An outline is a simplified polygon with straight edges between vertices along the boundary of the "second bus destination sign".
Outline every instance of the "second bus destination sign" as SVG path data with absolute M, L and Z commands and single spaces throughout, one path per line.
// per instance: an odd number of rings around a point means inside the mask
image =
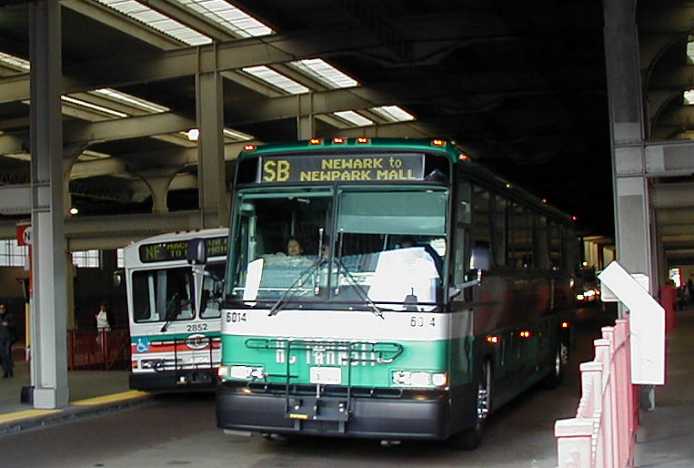
M 342 155 L 263 157 L 258 178 L 258 183 L 334 182 L 423 180 L 424 172 L 424 154 L 371 154 L 369 155 Z

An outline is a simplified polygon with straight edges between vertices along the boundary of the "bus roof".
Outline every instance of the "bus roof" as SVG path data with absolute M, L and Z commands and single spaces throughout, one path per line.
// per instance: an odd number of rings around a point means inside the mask
M 179 231 L 157 235 L 133 242 L 126 247 L 127 248 L 137 247 L 141 245 L 146 244 L 168 241 L 183 240 L 188 240 L 199 237 L 220 237 L 228 235 L 228 228 L 214 228 L 210 229 L 206 229 L 185 231 Z
M 444 140 L 393 138 L 342 138 L 337 137 L 321 139 L 303 140 L 295 142 L 259 145 L 247 145 L 239 155 L 240 159 L 265 155 L 316 152 L 328 152 L 333 151 L 338 152 L 348 150 L 352 151 L 361 149 L 372 150 L 382 149 L 392 151 L 402 150 L 413 151 L 422 151 L 430 153 L 436 153 L 449 158 L 453 163 L 458 162 L 462 150 L 456 146 L 454 142 Z M 437 146 L 434 141 L 442 143 Z M 343 143 L 336 143 L 336 141 L 343 141 Z

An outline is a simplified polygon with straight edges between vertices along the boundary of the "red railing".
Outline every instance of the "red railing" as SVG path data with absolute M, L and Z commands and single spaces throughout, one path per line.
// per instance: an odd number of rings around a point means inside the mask
M 581 364 L 581 397 L 575 418 L 556 421 L 555 434 L 557 442 L 559 468 L 619 468 L 631 466 L 633 462 L 634 435 L 638 425 L 638 409 L 636 387 L 631 384 L 630 361 L 630 336 L 628 319 L 619 319 L 613 327 L 603 327 L 602 338 L 594 341 L 595 357 L 593 361 Z
M 130 335 L 128 329 L 113 329 L 111 330 L 92 331 L 72 330 L 68 331 L 68 369 L 72 370 L 83 369 L 130 369 Z

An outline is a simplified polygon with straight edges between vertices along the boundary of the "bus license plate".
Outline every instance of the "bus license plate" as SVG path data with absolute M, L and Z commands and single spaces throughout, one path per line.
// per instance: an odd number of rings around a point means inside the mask
M 310 382 L 313 384 L 336 385 L 341 384 L 341 368 L 335 367 L 310 367 Z

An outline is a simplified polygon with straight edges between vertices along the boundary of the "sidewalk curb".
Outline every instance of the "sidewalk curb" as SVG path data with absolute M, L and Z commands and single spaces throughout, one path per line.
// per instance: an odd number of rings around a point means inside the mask
M 141 397 L 107 404 L 91 406 L 77 406 L 71 405 L 57 413 L 44 416 L 32 417 L 25 419 L 0 425 L 0 438 L 26 431 L 38 429 L 75 421 L 89 417 L 98 416 L 131 408 L 155 403 L 151 395 Z

